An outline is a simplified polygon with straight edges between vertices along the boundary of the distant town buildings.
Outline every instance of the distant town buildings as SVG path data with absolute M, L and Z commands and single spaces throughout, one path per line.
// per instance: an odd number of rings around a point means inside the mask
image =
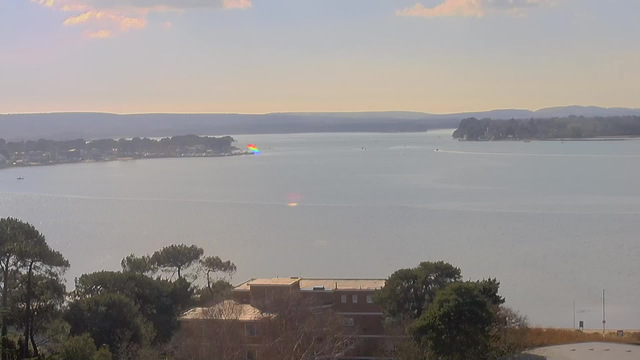
M 247 153 L 232 146 L 235 140 L 228 136 L 219 138 L 193 135 L 185 135 L 159 139 L 138 138 L 128 139 L 106 139 L 87 141 L 81 139 L 66 141 L 41 140 L 35 141 L 7 142 L 0 138 L 0 168 L 14 166 L 33 166 L 83 162 L 113 161 L 120 159 L 159 158 L 170 157 L 205 157 L 239 155 Z

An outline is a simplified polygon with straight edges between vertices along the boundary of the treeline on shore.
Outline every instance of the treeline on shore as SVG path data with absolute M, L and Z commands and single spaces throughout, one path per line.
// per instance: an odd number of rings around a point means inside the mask
M 457 139 L 473 141 L 490 140 L 494 141 L 503 140 L 563 139 L 561 138 L 574 139 L 601 137 L 640 136 L 640 116 L 590 117 L 572 116 L 570 117 L 560 118 L 508 120 L 502 120 L 467 118 L 462 120 L 452 136 Z
M 236 148 L 231 146 L 235 141 L 232 137 L 228 136 L 220 137 L 215 137 L 192 135 L 180 135 L 159 139 L 141 138 L 137 137 L 129 139 L 125 138 L 116 139 L 101 139 L 88 141 L 81 139 L 62 141 L 49 140 L 45 139 L 22 141 L 6 141 L 0 138 L 0 154 L 8 155 L 13 153 L 32 152 L 65 152 L 73 150 L 90 152 L 94 149 L 104 153 L 117 151 L 123 153 L 128 153 L 158 151 L 164 151 L 170 148 L 185 147 L 195 147 L 199 146 L 207 150 L 211 150 L 219 152 L 228 152 Z
M 70 265 L 62 253 L 50 247 L 45 238 L 34 226 L 14 218 L 0 219 L 0 274 L 2 296 L 0 318 L 2 325 L 1 354 L 3 360 L 45 359 L 56 360 L 189 360 L 189 341 L 194 337 L 181 331 L 179 317 L 193 307 L 214 308 L 232 298 L 230 281 L 236 270 L 234 263 L 214 255 L 205 256 L 204 250 L 194 245 L 170 245 L 144 256 L 128 255 L 121 261 L 121 271 L 101 271 L 85 274 L 75 279 L 75 289 L 67 292 L 64 275 Z M 381 307 L 385 317 L 385 335 L 396 339 L 394 346 L 377 355 L 400 360 L 457 360 L 464 359 L 493 360 L 516 354 L 533 345 L 555 344 L 562 341 L 588 341 L 594 338 L 575 336 L 570 332 L 547 332 L 529 328 L 525 317 L 505 306 L 505 299 L 498 294 L 501 283 L 496 279 L 464 280 L 460 269 L 446 262 L 422 262 L 417 267 L 400 269 L 389 276 L 384 287 L 374 295 L 374 302 Z M 259 346 L 260 360 L 311 360 L 339 357 L 358 343 L 357 333 L 347 332 L 338 315 L 325 306 L 310 307 L 299 298 L 287 297 L 261 324 L 259 339 L 251 338 L 251 346 Z M 213 345 L 225 347 L 221 360 L 245 360 L 245 353 L 237 349 L 244 345 L 244 327 L 236 334 L 236 328 L 223 321 L 213 322 L 207 333 Z M 212 319 L 237 319 L 237 315 L 213 314 Z

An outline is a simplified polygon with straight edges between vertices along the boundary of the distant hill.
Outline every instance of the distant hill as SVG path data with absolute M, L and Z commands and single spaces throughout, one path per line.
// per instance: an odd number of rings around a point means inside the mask
M 274 113 L 258 115 L 238 114 L 139 114 L 123 115 L 104 113 L 63 113 L 17 114 L 0 115 L 0 137 L 9 140 L 23 140 L 44 138 L 57 140 L 131 137 L 155 137 L 188 134 L 219 135 L 283 133 L 354 132 L 417 132 L 445 128 L 456 128 L 461 120 L 468 117 L 499 119 L 519 119 L 564 117 L 573 115 L 590 117 L 599 116 L 611 116 L 640 115 L 640 109 L 609 108 L 570 106 L 542 109 L 537 111 L 510 109 L 450 114 L 435 114 L 416 112 L 365 112 L 305 113 Z

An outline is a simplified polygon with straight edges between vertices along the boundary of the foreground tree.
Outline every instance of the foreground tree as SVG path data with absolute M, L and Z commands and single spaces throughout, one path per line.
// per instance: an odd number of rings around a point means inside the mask
M 147 346 L 154 337 L 153 328 L 140 314 L 134 302 L 125 296 L 120 294 L 105 293 L 97 296 L 76 300 L 70 303 L 64 317 L 70 325 L 70 335 L 76 336 L 88 333 L 98 346 L 106 345 L 111 349 L 130 346 L 140 347 Z
M 217 256 L 209 256 L 200 260 L 200 264 L 206 278 L 207 288 L 211 290 L 214 283 L 223 280 L 231 279 L 235 273 L 237 269 L 234 263 L 229 260 L 225 261 L 221 260 L 221 258 Z
M 178 326 L 177 318 L 188 301 L 182 298 L 191 296 L 182 294 L 183 289 L 166 280 L 156 279 L 134 272 L 122 272 L 102 271 L 83 275 L 75 280 L 75 289 L 72 294 L 72 299 L 81 300 L 105 294 L 120 294 L 131 300 L 138 309 L 139 313 L 152 324 L 156 332 L 155 342 L 161 342 L 168 341 Z
M 34 357 L 40 356 L 40 348 L 49 346 L 61 340 L 58 334 L 51 331 L 57 332 L 66 330 L 64 325 L 60 323 L 62 317 L 62 313 L 61 309 L 64 303 L 65 297 L 65 287 L 61 280 L 57 277 L 49 277 L 41 275 L 35 275 L 31 280 L 32 286 L 30 306 L 27 306 L 27 295 L 29 291 L 26 286 L 22 286 L 15 291 L 12 298 L 12 315 L 17 319 L 24 322 L 16 322 L 23 331 L 28 333 L 27 339 L 31 344 Z M 21 275 L 21 283 L 26 283 L 28 275 Z M 28 327 L 23 323 L 28 320 Z
M 157 267 L 153 262 L 150 256 L 145 255 L 145 256 L 138 257 L 133 254 L 131 254 L 124 258 L 121 262 L 123 272 L 131 272 L 136 273 L 142 275 L 153 276 L 157 271 Z
M 27 358 L 29 353 L 29 342 L 31 343 L 34 356 L 39 358 L 39 353 L 32 326 L 34 322 L 34 313 L 32 307 L 34 301 L 46 299 L 47 294 L 35 291 L 39 279 L 42 284 L 49 282 L 57 283 L 58 289 L 54 289 L 56 285 L 51 286 L 52 290 L 64 293 L 61 277 L 69 266 L 69 262 L 58 252 L 50 248 L 46 242 L 45 237 L 36 230 L 34 226 L 30 226 L 25 228 L 20 249 L 18 253 L 21 265 L 25 272 L 21 286 L 24 286 L 24 297 L 22 298 L 24 307 L 24 312 L 22 325 L 23 329 L 24 342 L 21 352 L 23 358 Z M 42 295 L 44 299 L 37 299 L 38 294 Z
M 163 248 L 152 255 L 151 260 L 155 266 L 168 273 L 177 274 L 178 279 L 183 279 L 183 271 L 195 264 L 200 260 L 204 253 L 203 249 L 194 245 L 188 246 L 183 244 L 177 245 L 174 244 Z
M 11 318 L 14 325 L 23 330 L 23 337 L 20 343 L 19 353 L 21 358 L 28 358 L 32 352 L 34 356 L 39 357 L 38 345 L 35 336 L 47 318 L 59 308 L 64 291 L 62 276 L 69 266 L 68 261 L 58 252 L 50 248 L 42 234 L 32 225 L 13 218 L 0 219 L 0 265 L 2 272 L 3 289 L 2 300 L 2 347 L 3 359 L 7 358 L 7 350 L 10 346 L 7 334 L 8 326 Z M 14 288 L 19 291 L 13 293 Z
M 499 295 L 500 282 L 492 278 L 476 281 L 462 281 L 460 270 L 445 262 L 424 262 L 415 268 L 398 270 L 391 275 L 383 288 L 374 298 L 382 307 L 389 320 L 385 326 L 387 334 L 396 338 L 393 357 L 398 360 L 436 359 L 441 360 L 497 360 L 516 354 L 524 349 L 524 338 L 528 330 L 526 319 L 504 306 L 505 299 Z
M 233 287 L 229 282 L 236 270 L 236 266 L 230 260 L 224 261 L 217 256 L 208 256 L 200 260 L 200 266 L 202 273 L 204 273 L 206 284 L 198 293 L 199 303 L 203 305 L 209 305 L 222 300 L 228 296 Z
M 437 294 L 433 302 L 426 311 L 412 326 L 412 334 L 418 343 L 422 345 L 428 357 L 443 360 L 483 360 L 490 358 L 490 351 L 491 339 L 490 332 L 495 320 L 495 314 L 486 298 L 482 295 L 477 284 L 471 283 L 459 283 L 451 285 Z
M 20 274 L 18 271 L 20 264 L 18 254 L 23 233 L 30 230 L 30 225 L 14 218 L 4 218 L 0 220 L 0 267 L 3 285 L 2 292 L 2 305 L 1 314 L 2 328 L 1 332 L 2 340 L 2 360 L 8 359 L 8 352 L 12 346 L 8 338 L 8 330 L 10 310 L 10 299 L 12 289 L 16 287 L 16 276 Z
M 94 340 L 87 334 L 81 334 L 83 335 L 69 337 L 62 346 L 57 357 L 60 360 L 111 360 L 112 356 L 108 348 L 104 346 L 97 349 Z
M 496 316 L 491 331 L 491 348 L 490 359 L 506 359 L 515 354 L 519 354 L 530 346 L 527 342 L 527 336 L 530 331 L 527 318 L 521 315 L 517 312 L 507 307 L 502 306 L 495 312 Z
M 411 321 L 420 317 L 425 308 L 433 301 L 438 290 L 445 288 L 449 284 L 457 282 L 461 280 L 461 273 L 460 269 L 448 263 L 441 262 L 423 262 L 414 268 L 397 270 L 388 278 L 384 287 L 376 295 L 376 303 L 382 307 L 386 315 L 392 318 L 402 321 Z

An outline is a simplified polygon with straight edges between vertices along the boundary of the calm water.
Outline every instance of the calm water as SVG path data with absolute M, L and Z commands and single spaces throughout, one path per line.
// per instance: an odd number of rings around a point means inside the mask
M 104 269 L 118 269 L 121 258 L 130 253 L 145 254 L 172 243 L 198 244 L 209 253 L 234 260 L 238 267 L 235 282 L 251 277 L 287 276 L 386 277 L 396 268 L 413 266 L 424 260 L 446 260 L 462 268 L 465 278 L 498 277 L 508 304 L 528 315 L 535 325 L 573 327 L 572 300 L 576 300 L 577 320 L 584 320 L 588 329 L 601 327 L 601 290 L 606 287 L 608 327 L 615 328 L 640 328 L 640 141 L 600 142 L 459 142 L 451 140 L 449 130 L 424 134 L 324 134 L 237 136 L 240 146 L 254 142 L 263 152 L 255 157 L 164 159 L 1 170 L 0 175 L 0 216 L 15 216 L 35 224 L 70 261 L 69 282 L 82 273 Z

